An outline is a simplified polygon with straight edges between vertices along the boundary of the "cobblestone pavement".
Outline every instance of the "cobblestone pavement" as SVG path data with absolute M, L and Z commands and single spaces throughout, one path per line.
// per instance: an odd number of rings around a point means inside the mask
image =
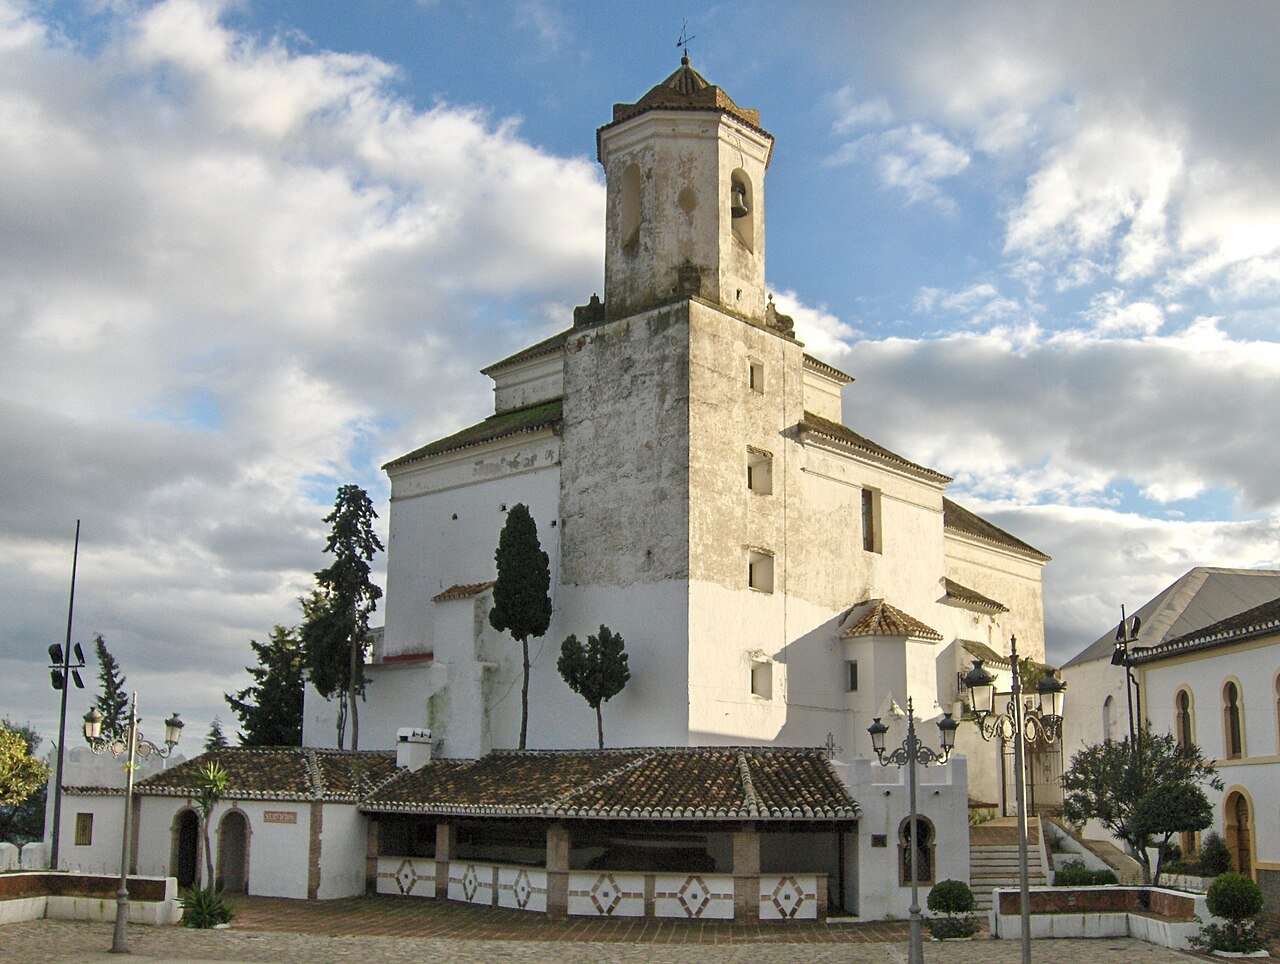
M 640 943 L 598 942 L 567 937 L 558 941 L 350 936 L 240 930 L 194 931 L 178 927 L 135 927 L 130 929 L 130 948 L 135 959 L 193 962 L 218 961 L 263 961 L 304 963 L 358 961 L 362 964 L 402 964 L 406 961 L 459 962 L 555 961 L 559 964 L 588 961 L 594 964 L 707 964 L 718 962 L 810 964 L 816 962 L 905 964 L 906 942 L 758 943 L 749 938 L 711 946 Z M 43 920 L 0 926 L 0 960 L 49 962 L 120 961 L 105 951 L 111 944 L 111 924 Z M 1058 964 L 1154 964 L 1191 961 L 1194 957 L 1129 939 L 1093 941 L 1036 941 L 1033 950 L 1033 960 Z M 929 944 L 924 951 L 929 964 L 1013 964 L 1020 959 L 1017 942 L 984 940 L 970 943 Z

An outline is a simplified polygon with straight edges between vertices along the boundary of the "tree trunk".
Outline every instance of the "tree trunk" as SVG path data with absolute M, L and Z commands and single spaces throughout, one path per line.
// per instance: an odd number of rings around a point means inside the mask
M 602 720 L 602 710 L 599 704 L 595 708 L 597 719 L 598 743 L 599 750 L 604 748 Z
M 353 636 L 350 647 L 350 656 L 348 690 L 348 704 L 350 709 L 352 740 L 351 750 L 358 751 L 358 718 L 357 693 L 360 665 L 360 648 L 356 640 Z
M 339 693 L 339 703 L 337 719 L 337 745 L 339 750 L 344 749 L 346 721 L 347 699 L 347 692 L 344 690 Z
M 523 657 L 522 710 L 519 749 L 524 750 L 527 745 L 528 701 L 530 669 L 529 649 L 527 636 L 521 638 Z
M 207 814 L 201 821 L 205 860 L 205 871 L 207 874 L 207 887 L 212 889 L 214 885 L 214 874 L 210 840 Z

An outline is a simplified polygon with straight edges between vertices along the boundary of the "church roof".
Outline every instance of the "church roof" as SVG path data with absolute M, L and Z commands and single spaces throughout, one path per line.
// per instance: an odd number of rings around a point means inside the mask
M 502 369 L 518 363 L 553 354 L 561 350 L 568 336 L 574 330 L 570 328 L 564 330 L 498 361 L 481 370 L 481 374 L 490 375 Z
M 300 747 L 229 747 L 204 753 L 137 783 L 138 794 L 162 796 L 194 796 L 199 794 L 197 771 L 210 762 L 216 762 L 228 772 L 227 799 L 241 799 L 355 802 L 395 773 L 395 754 L 375 751 L 360 752 Z
M 657 747 L 601 750 L 495 750 L 478 760 L 435 760 L 412 772 L 406 771 L 369 796 L 361 806 L 364 811 L 511 817 L 688 820 L 726 819 L 843 820 L 856 818 L 859 810 L 822 749 L 773 747 Z
M 385 470 L 449 452 L 523 433 L 535 431 L 558 423 L 562 416 L 562 399 L 555 399 L 512 410 L 498 413 L 447 437 L 428 444 L 383 465 Z
M 469 584 L 455 584 L 433 597 L 433 602 L 444 602 L 474 597 L 495 585 L 495 581 L 490 580 L 484 582 Z
M 999 602 L 960 584 L 948 578 L 944 578 L 944 588 L 947 597 L 969 607 L 994 612 L 1009 612 L 1008 607 Z
M 613 121 L 598 130 L 598 144 L 600 132 L 653 110 L 682 110 L 713 111 L 733 118 L 771 141 L 773 137 L 760 126 L 760 116 L 758 110 L 743 108 L 734 103 L 724 90 L 708 81 L 690 65 L 689 57 L 684 56 L 678 69 L 650 90 L 635 103 L 616 103 L 613 108 Z
M 1134 649 L 1134 662 L 1145 663 L 1188 652 L 1214 648 L 1262 636 L 1280 634 L 1280 597 L 1211 624 L 1199 630 L 1176 637 L 1149 649 Z
M 909 471 L 924 478 L 940 482 L 951 482 L 950 477 L 904 458 L 863 436 L 840 423 L 829 420 L 810 412 L 805 411 L 800 426 L 801 431 L 840 443 L 874 459 Z
M 1280 595 L 1280 570 L 1194 567 L 1129 615 L 1141 618 L 1139 645 L 1155 648 L 1176 638 L 1199 632 L 1204 628 L 1274 599 Z M 1066 663 L 1066 667 L 1099 659 L 1111 659 L 1115 644 L 1115 625 Z
M 851 614 L 861 607 L 867 607 L 841 632 L 841 638 L 851 638 L 875 636 L 890 637 L 904 637 L 940 641 L 944 638 L 940 633 L 914 617 L 880 599 L 872 599 L 859 604 L 850 610 Z
M 943 497 L 943 516 L 944 528 L 979 540 L 1017 551 L 1038 560 L 1050 561 L 1051 557 L 1018 538 L 951 500 Z

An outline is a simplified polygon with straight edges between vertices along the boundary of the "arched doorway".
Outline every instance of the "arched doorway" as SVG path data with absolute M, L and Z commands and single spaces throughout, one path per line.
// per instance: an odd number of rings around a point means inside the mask
M 224 815 L 219 827 L 218 856 L 218 880 L 220 888 L 229 892 L 246 892 L 248 879 L 249 833 L 247 820 L 242 811 L 231 810 Z
M 195 884 L 200 860 L 200 839 L 198 817 L 192 809 L 186 809 L 176 814 L 172 830 L 173 841 L 171 852 L 170 872 L 176 879 L 179 887 L 190 887 Z
M 1224 825 L 1226 842 L 1232 858 L 1233 867 L 1240 873 L 1247 876 L 1252 876 L 1252 837 L 1253 831 L 1249 801 L 1244 794 L 1237 791 L 1229 794 L 1224 803 L 1225 816 Z

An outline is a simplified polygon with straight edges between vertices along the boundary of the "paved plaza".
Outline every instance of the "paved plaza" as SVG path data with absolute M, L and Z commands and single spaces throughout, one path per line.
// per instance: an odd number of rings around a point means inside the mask
M 195 931 L 179 927 L 130 927 L 130 946 L 135 958 L 169 961 L 259 961 L 296 962 L 359 961 L 363 964 L 420 960 L 442 961 L 669 962 L 673 964 L 720 962 L 906 962 L 906 925 L 901 923 L 756 925 L 718 923 L 571 919 L 563 922 L 521 913 L 442 902 L 370 897 L 336 901 L 310 902 L 248 897 L 236 901 L 237 916 L 230 931 Z M 43 920 L 0 927 L 0 961 L 119 961 L 105 952 L 112 942 L 110 924 Z M 1096 941 L 1037 941 L 1033 959 L 1057 964 L 1150 964 L 1198 958 L 1133 940 L 1115 939 Z M 1000 964 L 1019 961 L 1017 942 L 981 940 L 971 943 L 927 944 L 926 961 L 942 964 Z

